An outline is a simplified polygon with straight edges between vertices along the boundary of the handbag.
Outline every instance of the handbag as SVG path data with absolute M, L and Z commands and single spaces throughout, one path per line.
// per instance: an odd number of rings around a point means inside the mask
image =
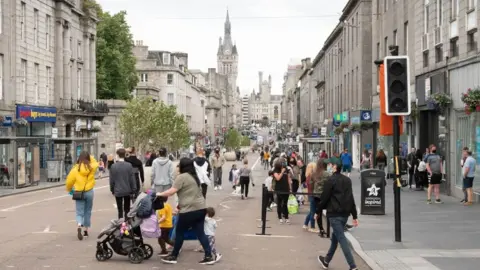
M 72 195 L 72 200 L 83 200 L 85 199 L 84 196 L 86 186 L 87 182 L 86 182 L 83 190 L 81 191 L 74 191 Z

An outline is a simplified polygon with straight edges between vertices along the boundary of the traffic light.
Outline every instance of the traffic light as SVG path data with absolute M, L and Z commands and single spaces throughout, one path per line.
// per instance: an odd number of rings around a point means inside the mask
M 385 104 L 386 106 L 385 111 L 388 116 L 406 116 L 411 114 L 411 107 L 409 85 L 409 63 L 408 56 L 387 56 L 384 60 L 385 95 Z

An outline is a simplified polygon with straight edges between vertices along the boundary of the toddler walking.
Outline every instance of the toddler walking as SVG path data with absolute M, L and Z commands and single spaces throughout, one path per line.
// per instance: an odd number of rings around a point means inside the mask
M 207 213 L 204 223 L 204 229 L 210 245 L 212 254 L 215 258 L 215 262 L 217 262 L 221 259 L 222 255 L 216 250 L 215 239 L 215 232 L 217 228 L 217 223 L 215 219 L 213 218 L 215 215 L 215 211 L 213 207 L 209 207 L 206 209 Z
M 273 172 L 271 169 L 268 173 L 268 177 L 266 178 L 264 183 L 268 191 L 267 199 L 268 199 L 267 205 L 267 209 L 268 211 L 272 211 L 271 206 L 272 208 L 272 204 L 274 201 L 274 196 L 272 184 L 273 180 Z
M 161 249 L 161 253 L 157 254 L 163 257 L 170 255 L 167 251 L 166 244 L 173 246 L 174 244 L 170 238 L 170 233 L 173 227 L 173 213 L 171 205 L 167 201 L 168 197 L 163 197 L 164 203 L 164 208 L 157 211 L 159 225 L 161 232 L 161 236 L 157 239 Z

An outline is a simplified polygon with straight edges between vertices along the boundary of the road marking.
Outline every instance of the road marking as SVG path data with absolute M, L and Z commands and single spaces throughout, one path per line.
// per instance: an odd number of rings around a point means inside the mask
M 238 234 L 241 236 L 251 237 L 255 237 L 272 238 L 294 238 L 294 236 L 282 235 L 264 235 L 248 234 Z
M 256 161 L 254 163 L 251 168 L 251 170 L 254 170 L 256 166 L 260 160 L 260 157 L 258 157 Z
M 232 209 L 231 208 L 223 203 L 220 203 L 219 205 L 224 208 L 228 210 L 228 209 Z
M 26 207 L 41 203 L 51 201 L 68 197 L 71 197 L 71 195 L 67 194 L 68 195 L 63 195 L 49 198 L 31 202 L 17 205 L 15 206 L 3 209 L 0 210 L 0 212 L 9 212 L 13 211 L 17 209 Z M 96 190 L 103 189 L 109 187 L 109 185 L 104 185 L 106 186 L 101 186 L 93 189 Z
M 45 233 L 49 233 L 50 231 L 50 226 L 48 226 L 42 231 Z
M 113 206 L 116 210 L 118 208 L 117 205 L 118 204 L 113 204 Z

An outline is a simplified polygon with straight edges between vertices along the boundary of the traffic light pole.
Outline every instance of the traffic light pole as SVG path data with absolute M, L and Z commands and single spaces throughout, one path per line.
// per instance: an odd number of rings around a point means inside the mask
M 394 218 L 395 242 L 402 242 L 401 225 L 401 186 L 400 161 L 399 157 L 400 153 L 399 148 L 400 150 L 400 123 L 399 116 L 393 116 L 393 141 L 394 163 L 395 176 L 394 187 Z M 389 46 L 390 51 L 392 56 L 398 56 L 398 46 Z

